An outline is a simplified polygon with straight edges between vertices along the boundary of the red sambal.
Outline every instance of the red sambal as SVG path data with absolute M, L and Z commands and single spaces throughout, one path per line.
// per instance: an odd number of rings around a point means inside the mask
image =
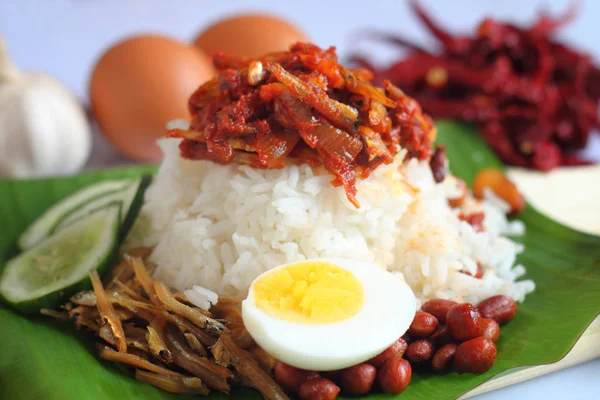
M 391 163 L 401 147 L 407 150 L 407 158 L 429 159 L 432 154 L 432 142 L 435 138 L 436 130 L 429 116 L 423 114 L 418 103 L 389 82 L 384 82 L 384 89 L 371 86 L 372 74 L 364 69 L 347 69 L 338 63 L 334 47 L 324 50 L 312 44 L 300 43 L 291 46 L 290 51 L 267 54 L 257 60 L 234 58 L 218 53 L 214 57 L 214 63 L 218 71 L 218 76 L 202 85 L 190 98 L 189 107 L 192 117 L 190 130 L 170 130 L 167 136 L 183 138 L 180 148 L 182 156 L 189 159 L 203 159 L 225 164 L 233 162 L 244 163 L 256 168 L 282 168 L 289 162 L 307 163 L 314 167 L 322 165 L 336 177 L 331 183 L 336 186 L 343 185 L 350 202 L 359 208 L 355 185 L 356 177 L 365 178 L 379 165 Z

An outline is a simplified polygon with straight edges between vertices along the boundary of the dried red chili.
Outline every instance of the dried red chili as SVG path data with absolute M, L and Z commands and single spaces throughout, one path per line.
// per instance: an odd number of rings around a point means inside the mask
M 218 76 L 202 85 L 189 99 L 189 107 L 192 117 L 190 130 L 170 130 L 167 136 L 184 138 L 179 148 L 183 157 L 191 159 L 205 159 L 224 164 L 235 162 L 245 163 L 257 168 L 283 168 L 291 159 L 314 166 L 322 165 L 336 177 L 331 184 L 344 186 L 348 199 L 357 207 L 355 182 L 357 177 L 364 178 L 379 165 L 391 163 L 401 147 L 407 150 L 407 156 L 427 160 L 431 157 L 436 131 L 431 119 L 422 112 L 418 103 L 389 82 L 384 82 L 384 88 L 376 88 L 370 82 L 372 74 L 364 69 L 353 70 L 345 68 L 338 63 L 334 47 L 324 50 L 312 44 L 300 43 L 291 46 L 290 51 L 268 54 L 256 60 L 232 58 L 218 53 L 214 56 L 214 63 L 218 71 Z
M 542 14 L 532 26 L 523 28 L 488 18 L 482 21 L 472 36 L 454 36 L 433 22 L 416 1 L 412 0 L 411 5 L 414 12 L 439 42 L 441 49 L 438 54 L 431 53 L 402 38 L 376 32 L 369 36 L 409 49 L 408 55 L 388 68 L 374 72 L 377 81 L 389 80 L 419 101 L 424 110 L 436 118 L 456 119 L 475 123 L 484 138 L 505 163 L 542 170 L 549 170 L 557 166 L 584 163 L 570 152 L 585 147 L 591 130 L 599 127 L 598 106 L 600 95 L 600 69 L 593 64 L 589 56 L 576 51 L 554 40 L 552 35 L 572 19 L 575 13 L 572 6 L 563 16 L 555 18 Z M 365 59 L 354 58 L 364 66 L 372 67 Z

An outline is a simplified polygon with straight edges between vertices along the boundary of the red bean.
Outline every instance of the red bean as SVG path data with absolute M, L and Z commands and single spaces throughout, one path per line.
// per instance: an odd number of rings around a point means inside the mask
M 340 392 L 340 388 L 335 383 L 328 379 L 322 378 L 318 378 L 305 381 L 300 385 L 298 393 L 301 400 L 334 400 Z
M 344 393 L 354 395 L 363 395 L 368 393 L 371 389 L 376 378 L 377 371 L 375 367 L 369 364 L 364 363 L 351 367 L 347 368 L 341 371 L 339 378 L 340 380 L 340 385 Z
M 433 357 L 432 362 L 432 368 L 434 372 L 440 373 L 447 372 L 452 364 L 456 350 L 458 345 L 451 343 L 443 346 L 437 351 Z
M 500 328 L 498 323 L 494 320 L 490 318 L 483 318 L 481 323 L 483 328 L 482 336 L 487 338 L 495 342 L 499 339 L 500 335 Z
M 291 393 L 297 394 L 300 386 L 303 382 L 320 377 L 319 373 L 312 371 L 308 371 L 291 366 L 280 361 L 277 361 L 274 368 L 274 374 L 277 381 L 282 387 Z
M 446 323 L 446 316 L 449 309 L 458 303 L 453 301 L 440 299 L 434 299 L 428 301 L 422 305 L 421 309 L 426 312 L 430 313 L 438 319 L 439 323 L 444 324 Z
M 406 359 L 413 364 L 423 364 L 431 359 L 434 355 L 435 347 L 431 341 L 426 339 L 422 339 L 411 343 L 408 347 L 406 353 Z
M 412 368 L 408 361 L 401 358 L 393 358 L 384 362 L 381 368 L 378 372 L 378 381 L 382 390 L 387 393 L 394 394 L 398 394 L 405 390 L 410 382 L 412 374 Z
M 408 344 L 405 338 L 401 337 L 388 348 L 374 358 L 370 359 L 367 363 L 372 365 L 378 369 L 386 360 L 397 357 L 402 357 L 406 351 Z
M 503 295 L 497 295 L 484 300 L 478 304 L 477 308 L 483 317 L 494 319 L 498 324 L 502 324 L 512 319 L 515 315 L 517 311 L 517 304 L 515 300 L 510 297 Z
M 415 316 L 408 330 L 409 335 L 414 338 L 425 338 L 430 336 L 435 333 L 439 325 L 437 318 L 431 314 L 427 312 L 417 311 Z
M 447 314 L 446 321 L 447 327 L 453 338 L 458 341 L 462 342 L 482 335 L 481 316 L 477 309 L 473 305 L 466 303 L 452 306 Z
M 497 353 L 496 347 L 492 340 L 481 336 L 461 343 L 456 350 L 454 357 L 454 366 L 459 373 L 469 373 L 480 374 L 485 372 L 491 368 L 494 363 Z

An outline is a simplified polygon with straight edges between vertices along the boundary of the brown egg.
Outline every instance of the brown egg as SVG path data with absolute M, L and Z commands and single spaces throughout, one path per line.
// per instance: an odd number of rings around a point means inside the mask
M 226 54 L 239 57 L 257 57 L 270 52 L 287 50 L 292 43 L 309 41 L 307 36 L 293 25 L 280 18 L 272 16 L 259 14 L 249 14 L 232 17 L 218 22 L 199 33 L 195 40 L 194 44 L 210 56 L 218 51 L 222 51 Z
M 189 118 L 187 104 L 189 96 L 204 82 L 214 76 L 214 70 L 208 58 L 198 48 L 167 37 L 152 35 L 144 35 L 129 38 L 115 45 L 102 55 L 93 70 L 90 82 L 89 95 L 92 108 L 102 131 L 109 141 L 121 152 L 139 161 L 157 161 L 161 159 L 161 153 L 155 142 L 165 133 L 165 125 L 170 120 L 178 118 Z

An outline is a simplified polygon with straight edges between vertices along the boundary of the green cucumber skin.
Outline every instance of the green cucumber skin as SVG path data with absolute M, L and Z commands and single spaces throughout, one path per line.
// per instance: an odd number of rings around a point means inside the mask
M 58 232 L 57 228 L 61 225 L 61 223 L 73 213 L 89 204 L 89 203 L 101 198 L 110 196 L 121 192 L 127 188 L 125 184 L 124 188 L 112 191 L 106 192 L 98 196 L 91 198 L 83 203 L 78 204 L 77 206 L 71 209 L 60 217 L 49 231 L 46 237 L 41 240 L 36 244 L 42 243 L 44 241 L 48 239 Z M 101 207 L 93 211 L 96 211 L 102 208 L 109 206 L 112 202 L 108 202 L 105 206 Z
M 78 192 L 89 188 L 89 186 L 82 188 L 53 205 L 28 226 L 26 230 L 18 237 L 17 244 L 20 251 L 25 251 L 44 241 L 54 233 L 56 229 L 66 217 L 75 211 L 83 207 L 90 202 L 102 197 L 116 193 L 127 188 L 127 182 L 132 180 L 123 179 L 121 181 L 122 185 L 120 188 L 98 193 L 82 202 L 78 203 L 64 211 L 54 223 L 46 229 L 45 236 L 38 238 L 34 243 L 29 243 L 29 236 L 31 233 L 31 228 L 33 227 L 55 207 L 55 205 L 68 200 L 71 196 L 75 196 Z M 100 181 L 94 185 L 106 183 L 105 181 Z
M 141 177 L 141 180 L 138 186 L 138 189 L 130 206 L 128 210 L 122 210 L 122 212 L 128 212 L 122 224 L 120 236 L 120 243 L 124 240 L 134 224 L 144 203 L 145 194 L 146 190 L 152 182 L 153 176 L 146 174 Z
M 76 293 L 83 290 L 87 290 L 91 288 L 91 282 L 88 275 L 79 281 L 62 289 L 48 294 L 38 298 L 18 303 L 13 303 L 9 301 L 0 293 L 0 299 L 3 304 L 24 314 L 32 314 L 39 313 L 41 308 L 53 309 L 65 303 L 67 299 Z M 121 227 L 121 223 L 115 223 L 115 228 L 112 234 L 113 239 L 111 246 L 111 251 L 100 261 L 95 269 L 101 277 L 107 272 L 117 259 L 120 242 L 119 236 Z M 118 203 L 110 203 L 107 207 L 114 206 Z M 0 281 L 2 278 L 3 268 L 0 272 Z M 116 215 L 119 219 L 120 211 Z
M 143 204 L 145 191 L 151 182 L 152 177 L 149 175 L 144 175 L 139 178 L 134 180 L 128 185 L 124 189 L 113 192 L 107 193 L 103 196 L 97 197 L 75 209 L 64 217 L 50 233 L 49 237 L 55 234 L 89 214 L 106 207 L 111 203 L 117 201 L 121 201 L 123 206 L 121 215 L 122 231 L 121 239 L 124 239 L 136 219 L 140 209 Z M 79 211 L 88 206 L 97 200 L 102 201 L 96 207 L 85 213 L 77 216 L 73 219 L 73 215 L 78 213 Z M 136 189 L 129 198 L 130 189 Z M 69 223 L 64 225 L 65 221 Z
M 122 201 L 120 198 L 125 191 L 127 191 L 127 186 L 125 189 L 106 193 L 104 195 L 94 198 L 87 202 L 75 208 L 58 221 L 56 225 L 48 234 L 46 240 L 76 222 L 95 212 L 107 207 L 111 203 L 118 201 Z M 77 214 L 91 205 L 100 200 L 100 204 L 71 220 L 72 216 Z M 66 222 L 70 223 L 63 225 Z
M 84 279 L 59 291 L 51 293 L 37 299 L 32 300 L 15 304 L 9 302 L 0 294 L 3 304 L 23 314 L 38 314 L 41 309 L 55 309 L 61 305 L 65 304 L 70 297 L 80 291 L 92 289 L 90 278 L 86 276 Z M 101 277 L 106 273 L 113 264 L 118 254 L 118 245 L 109 256 L 96 269 Z

